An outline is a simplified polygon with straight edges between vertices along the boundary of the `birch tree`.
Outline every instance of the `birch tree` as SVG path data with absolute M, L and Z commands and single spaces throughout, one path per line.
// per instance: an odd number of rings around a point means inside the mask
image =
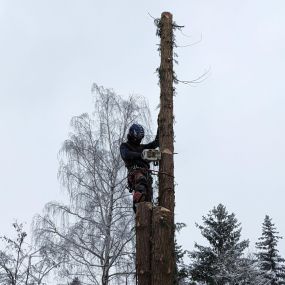
M 146 103 L 142 98 L 131 96 L 126 100 L 116 94 L 113 90 L 100 87 L 95 84 L 93 88 L 94 96 L 94 111 L 92 115 L 84 114 L 71 119 L 71 132 L 68 139 L 64 142 L 59 154 L 60 158 L 59 179 L 69 198 L 69 203 L 50 202 L 46 206 L 43 215 L 37 216 L 34 225 L 37 243 L 53 248 L 65 261 L 60 274 L 72 278 L 77 275 L 84 284 L 121 284 L 122 280 L 127 284 L 131 284 L 134 277 L 135 266 L 133 241 L 134 235 L 134 218 L 132 208 L 131 196 L 126 189 L 126 171 L 119 152 L 119 147 L 126 135 L 129 127 L 132 123 L 139 122 L 148 129 L 150 114 Z
M 38 248 L 35 248 L 26 241 L 27 237 L 27 233 L 23 230 L 23 225 L 16 222 L 12 224 L 16 233 L 16 237 L 1 236 L 0 239 L 2 242 L 0 253 L 0 284 L 7 285 L 22 285 L 35 284 L 39 285 L 42 284 L 44 279 L 49 273 L 60 265 L 60 261 L 56 262 L 53 258 L 53 254 L 42 247 Z

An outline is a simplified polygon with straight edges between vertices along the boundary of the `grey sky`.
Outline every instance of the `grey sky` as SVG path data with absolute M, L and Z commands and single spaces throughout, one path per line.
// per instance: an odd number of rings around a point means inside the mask
M 176 127 L 176 178 L 178 185 L 176 192 L 176 204 L 177 220 L 185 222 L 188 226 L 179 238 L 185 247 L 191 249 L 194 241 L 201 242 L 200 234 L 193 224 L 201 221 L 201 216 L 220 202 L 224 203 L 231 212 L 235 212 L 243 227 L 243 236 L 255 242 L 261 231 L 261 224 L 266 213 L 272 217 L 281 235 L 285 236 L 284 211 L 285 188 L 284 173 L 285 165 L 284 104 L 285 32 L 285 1 L 214 1 L 210 0 L 152 1 L 57 1 L 19 1 L 1 0 L 0 5 L 0 155 L 1 198 L 0 215 L 1 234 L 10 232 L 10 225 L 15 219 L 30 223 L 33 215 L 40 212 L 47 201 L 64 199 L 57 180 L 57 153 L 68 133 L 70 117 L 92 110 L 91 86 L 93 82 L 109 87 L 126 96 L 131 93 L 144 95 L 148 99 L 156 121 L 156 108 L 159 98 L 158 80 L 154 72 L 159 63 L 155 27 L 148 13 L 158 18 L 163 10 L 172 12 L 177 23 L 185 26 L 184 32 L 187 37 L 177 31 L 177 44 L 186 45 L 198 41 L 202 34 L 202 42 L 191 47 L 177 49 L 179 64 L 175 69 L 180 80 L 190 80 L 197 77 L 210 67 L 211 71 L 208 79 L 194 88 L 179 84 L 175 100 Z M 280 248 L 285 254 L 285 242 L 281 240 Z

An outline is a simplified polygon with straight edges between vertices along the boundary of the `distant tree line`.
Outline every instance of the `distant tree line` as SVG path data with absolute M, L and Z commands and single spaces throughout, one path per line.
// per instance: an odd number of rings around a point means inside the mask
M 94 112 L 74 117 L 71 121 L 71 131 L 68 138 L 63 144 L 59 154 L 60 165 L 58 174 L 59 180 L 68 197 L 68 203 L 50 202 L 46 205 L 42 214 L 35 217 L 33 224 L 33 244 L 27 242 L 27 234 L 22 224 L 14 223 L 15 237 L 0 236 L 0 285 L 40 285 L 48 284 L 48 275 L 57 276 L 61 284 L 76 285 L 99 285 L 136 284 L 135 267 L 135 248 L 134 215 L 132 209 L 132 199 L 126 188 L 126 174 L 124 165 L 119 153 L 119 146 L 126 136 L 128 128 L 133 122 L 139 122 L 146 126 L 147 136 L 150 129 L 150 112 L 144 98 L 134 96 L 124 99 L 116 94 L 113 90 L 94 85 Z M 244 284 L 265 285 L 278 285 L 285 284 L 285 273 L 284 260 L 280 255 L 277 248 L 280 237 L 270 217 L 266 214 L 262 227 L 261 236 L 256 244 L 256 253 L 246 254 L 249 244 L 249 240 L 241 240 L 241 226 L 234 213 L 229 213 L 224 205 L 219 204 L 202 217 L 202 224 L 197 226 L 208 245 L 195 244 L 193 252 L 186 250 L 176 242 L 175 246 L 176 268 L 176 276 L 175 285 L 200 285 L 204 284 L 215 285 L 240 285 Z M 187 225 L 183 223 L 176 223 L 176 235 Z

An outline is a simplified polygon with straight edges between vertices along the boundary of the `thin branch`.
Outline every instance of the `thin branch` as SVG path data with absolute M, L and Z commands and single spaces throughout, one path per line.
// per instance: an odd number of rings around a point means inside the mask
M 177 48 L 182 48 L 189 47 L 199 44 L 201 41 L 202 43 L 202 33 L 200 36 L 200 39 L 197 41 L 193 43 L 186 45 L 176 45 Z
M 148 11 L 148 15 L 154 20 L 157 20 L 157 18 L 153 17 Z
M 177 82 L 181 83 L 195 87 L 194 85 L 197 84 L 199 84 L 203 82 L 207 79 L 209 78 L 210 68 L 201 75 L 193 80 L 189 81 L 182 80 L 176 79 Z

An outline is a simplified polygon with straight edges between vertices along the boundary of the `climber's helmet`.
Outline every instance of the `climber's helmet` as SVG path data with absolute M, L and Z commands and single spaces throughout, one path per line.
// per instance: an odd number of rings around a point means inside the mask
M 144 129 L 141 125 L 137 124 L 134 124 L 129 128 L 128 137 L 129 140 L 139 144 L 144 137 Z

